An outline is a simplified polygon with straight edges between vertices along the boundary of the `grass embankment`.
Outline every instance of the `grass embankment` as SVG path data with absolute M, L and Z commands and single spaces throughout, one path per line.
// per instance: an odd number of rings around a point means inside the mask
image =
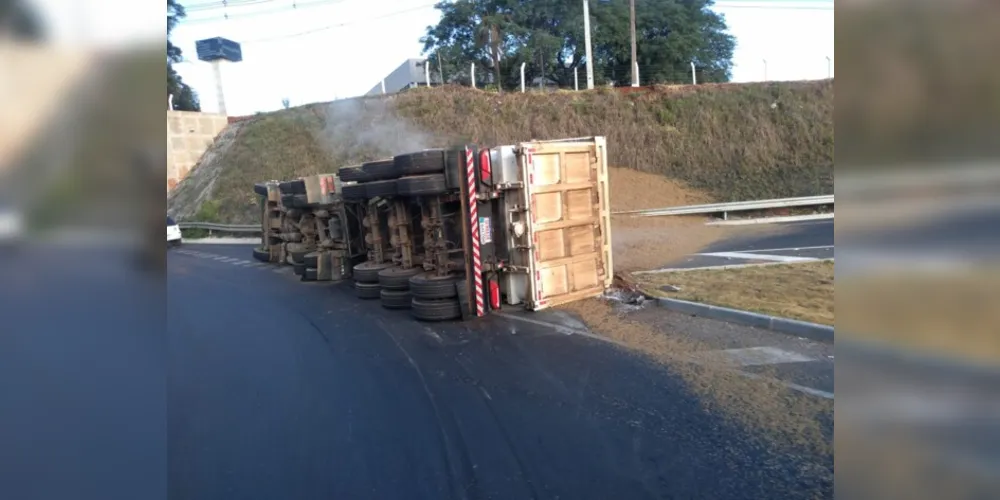
M 446 146 L 470 141 L 487 145 L 508 144 L 526 140 L 601 135 L 608 137 L 610 165 L 666 176 L 719 201 L 833 193 L 834 95 L 832 79 L 828 81 L 664 87 L 628 94 L 612 89 L 578 92 L 496 94 L 460 87 L 417 89 L 386 98 L 362 98 L 315 104 L 256 116 L 246 123 L 228 150 L 216 160 L 226 167 L 208 188 L 220 205 L 219 216 L 225 222 L 251 223 L 257 213 L 247 194 L 253 182 L 333 171 L 342 166 L 423 148 Z
M 692 301 L 829 325 L 834 325 L 834 262 L 830 261 L 807 263 L 767 265 L 728 269 L 669 272 L 637 275 L 636 279 L 647 293 L 656 296 Z M 663 291 L 664 286 L 676 286 L 680 291 Z

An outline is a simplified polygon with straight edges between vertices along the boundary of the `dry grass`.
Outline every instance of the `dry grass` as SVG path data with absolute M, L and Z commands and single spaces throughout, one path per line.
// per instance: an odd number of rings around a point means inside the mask
M 711 348 L 675 332 L 661 332 L 647 324 L 635 321 L 617 312 L 606 302 L 595 299 L 566 304 L 561 308 L 579 316 L 591 330 L 636 350 L 668 367 L 671 372 L 683 378 L 690 390 L 699 396 L 707 410 L 749 430 L 760 431 L 774 444 L 826 456 L 832 453 L 832 443 L 822 430 L 821 417 L 832 415 L 833 402 L 794 394 L 781 385 L 765 380 L 747 378 L 736 372 L 735 367 L 721 360 L 709 363 L 695 364 L 687 361 L 689 355 Z
M 672 272 L 640 275 L 636 277 L 643 289 L 652 295 L 706 303 L 828 325 L 834 325 L 834 264 L 831 260 L 822 262 L 773 265 L 732 269 Z M 660 289 L 665 285 L 673 285 L 682 289 L 678 292 L 665 292 Z
M 841 278 L 836 301 L 841 314 L 838 325 L 844 334 L 862 335 L 866 338 L 894 343 L 938 354 L 945 354 L 992 363 L 1000 362 L 1000 297 L 1000 266 L 991 268 L 929 273 L 912 270 L 900 272 Z
M 494 94 L 462 87 L 416 89 L 390 97 L 362 98 L 310 105 L 258 116 L 247 124 L 228 153 L 216 161 L 226 164 L 225 170 L 211 187 L 211 198 L 221 201 L 221 215 L 224 222 L 252 222 L 256 212 L 244 202 L 253 182 L 335 170 L 342 166 L 414 150 L 473 142 L 483 144 L 509 144 L 527 140 L 602 135 L 608 138 L 610 164 L 670 178 L 677 185 L 701 194 L 691 200 L 736 200 L 833 193 L 833 81 L 813 82 L 715 85 L 686 88 L 663 88 L 630 93 L 607 90 L 580 92 Z M 635 204 L 659 202 L 652 185 L 648 195 L 639 194 Z

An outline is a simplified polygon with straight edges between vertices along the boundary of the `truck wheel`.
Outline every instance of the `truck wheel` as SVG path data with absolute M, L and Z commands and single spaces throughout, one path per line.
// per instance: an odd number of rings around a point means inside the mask
M 458 276 L 439 277 L 429 273 L 414 275 L 409 280 L 409 286 L 411 293 L 416 299 L 427 300 L 449 299 L 457 296 L 455 284 L 461 281 L 462 278 Z
M 350 185 L 342 186 L 341 195 L 346 200 L 354 200 L 358 201 L 363 200 L 367 197 L 367 190 L 365 184 L 356 184 L 354 185 Z
M 373 181 L 390 180 L 398 178 L 400 174 L 396 168 L 393 158 L 386 160 L 381 160 L 364 163 L 361 167 L 362 171 Z
M 283 182 L 279 183 L 279 191 L 283 194 L 301 195 L 306 193 L 306 189 L 304 181 L 305 180 L 299 179 L 296 180 Z
M 309 252 L 303 256 L 303 262 L 307 267 L 312 268 L 318 268 L 318 262 L 319 252 Z
M 292 261 L 296 265 L 305 265 L 305 257 L 310 251 L 303 250 L 301 251 L 291 251 L 291 249 L 288 253 Z
M 366 198 L 383 197 L 391 197 L 397 195 L 397 180 L 385 180 L 381 181 L 375 181 L 364 184 L 366 191 Z
M 427 174 L 443 172 L 445 169 L 445 151 L 441 149 L 432 149 L 419 152 L 401 155 L 397 155 L 394 159 L 396 170 L 403 176 Z
M 372 283 L 356 282 L 355 287 L 358 297 L 365 300 L 378 299 L 381 297 L 381 286 L 377 283 Z
M 267 187 L 266 185 L 260 183 L 256 183 L 254 186 L 254 192 L 258 194 L 263 196 L 267 196 L 268 192 Z
M 466 169 L 462 167 L 464 155 L 464 150 L 450 150 L 446 152 L 446 167 L 445 174 L 447 181 L 447 187 L 450 189 L 459 189 L 465 183 Z
M 317 281 L 318 272 L 315 268 L 306 267 L 301 277 L 301 281 Z
M 253 255 L 254 259 L 263 262 L 269 262 L 270 258 L 270 254 L 268 251 L 261 248 L 253 248 Z
M 394 267 L 392 263 L 386 263 L 378 264 L 366 261 L 362 263 L 358 264 L 353 267 L 353 276 L 356 282 L 376 284 L 379 284 L 379 272 L 390 267 Z
M 364 182 L 374 180 L 359 166 L 352 167 L 344 167 L 339 169 L 337 173 L 342 182 Z
M 418 320 L 427 321 L 443 321 L 461 318 L 461 312 L 459 302 L 455 299 L 429 300 L 425 300 L 414 298 L 411 302 L 412 315 Z
M 424 271 L 420 268 L 416 268 L 404 269 L 400 267 L 393 267 L 381 270 L 378 274 L 378 280 L 383 289 L 392 290 L 407 290 L 410 288 L 409 283 L 409 279 L 414 276 Z
M 281 205 L 289 209 L 300 208 L 304 208 L 308 207 L 307 195 L 303 194 L 281 194 Z
M 444 174 L 432 174 L 399 178 L 397 181 L 397 191 L 400 196 L 422 196 L 443 194 L 448 191 Z
M 383 307 L 389 309 L 409 309 L 411 306 L 412 297 L 408 291 L 402 290 L 388 290 L 383 288 L 380 293 L 381 302 Z
M 305 272 L 306 268 L 305 264 L 300 263 L 296 263 L 294 264 L 293 265 L 293 271 L 296 275 L 303 276 Z

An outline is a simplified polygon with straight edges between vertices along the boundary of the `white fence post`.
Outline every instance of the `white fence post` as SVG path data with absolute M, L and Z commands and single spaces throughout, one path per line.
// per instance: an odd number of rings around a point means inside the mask
M 574 66 L 573 70 L 574 72 L 574 90 L 578 91 L 579 90 L 578 79 L 578 66 Z
M 169 94 L 168 97 L 168 110 L 172 110 L 173 108 L 172 106 L 173 94 Z
M 697 80 L 696 75 L 695 64 L 693 61 L 689 64 L 691 65 L 692 79 L 692 83 L 693 85 L 697 85 Z
M 631 85 L 634 87 L 639 87 L 641 79 L 640 78 L 639 67 L 638 62 L 634 63 L 635 69 L 636 81 Z
M 520 69 L 520 74 L 521 92 L 524 93 L 525 91 L 525 71 L 526 63 L 522 62 Z
M 426 85 L 427 87 L 431 87 L 430 73 L 430 61 L 428 58 L 424 63 L 425 75 Z
M 381 91 L 383 95 L 386 94 L 385 80 L 383 78 L 381 81 Z
M 475 74 L 475 64 L 473 61 L 470 66 L 471 69 L 470 72 L 471 87 L 476 89 Z

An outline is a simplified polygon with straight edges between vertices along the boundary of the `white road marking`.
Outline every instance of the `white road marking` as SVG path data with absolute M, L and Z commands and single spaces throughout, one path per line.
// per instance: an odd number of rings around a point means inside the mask
M 833 249 L 835 245 L 823 245 L 819 246 L 794 247 L 784 248 L 760 249 L 751 250 L 751 249 L 741 250 L 738 252 L 747 252 L 751 253 L 762 252 L 776 252 L 799 251 L 811 250 L 824 249 Z
M 729 361 L 744 367 L 816 361 L 816 359 L 801 354 L 772 347 L 760 347 L 744 348 L 708 351 L 696 354 L 698 358 L 706 361 L 715 360 Z
M 750 260 L 767 260 L 783 262 L 809 262 L 819 260 L 815 258 L 792 256 L 773 255 L 741 252 L 715 252 L 711 253 L 699 253 L 694 255 L 727 258 Z
M 240 261 L 233 262 L 233 264 L 238 265 L 245 266 L 252 265 L 253 263 L 249 261 L 245 260 L 238 260 Z

